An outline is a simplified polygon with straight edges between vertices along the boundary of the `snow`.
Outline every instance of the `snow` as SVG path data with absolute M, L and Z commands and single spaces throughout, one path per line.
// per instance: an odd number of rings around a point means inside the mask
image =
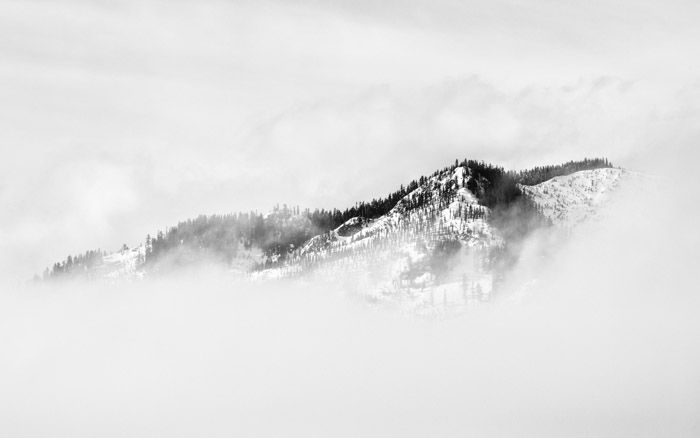
M 98 268 L 104 278 L 112 280 L 133 278 L 140 276 L 138 269 L 139 263 L 142 263 L 145 257 L 145 245 L 140 245 L 131 249 L 123 249 L 104 256 L 102 265 Z
M 532 186 L 521 185 L 520 187 L 524 194 L 534 201 L 545 216 L 551 220 L 554 225 L 569 228 L 595 215 L 601 205 L 605 203 L 613 190 L 617 187 L 626 172 L 622 169 L 611 168 L 578 171 L 569 175 L 556 177 L 542 183 Z
M 257 278 L 281 278 L 311 271 L 320 278 L 332 281 L 354 278 L 353 292 L 373 303 L 388 304 L 408 313 L 430 315 L 458 312 L 478 307 L 492 299 L 494 291 L 494 273 L 482 263 L 489 250 L 502 244 L 503 240 L 488 221 L 490 210 L 479 204 L 477 198 L 465 187 L 470 178 L 468 169 L 458 167 L 450 171 L 438 173 L 407 195 L 384 216 L 371 220 L 358 217 L 352 218 L 336 229 L 312 238 L 283 266 L 261 272 Z M 572 227 L 597 215 L 620 182 L 630 172 L 620 169 L 607 168 L 582 171 L 552 179 L 534 186 L 520 186 L 523 193 L 535 202 L 545 216 L 558 226 Z M 441 240 L 458 241 L 461 246 L 448 273 L 437 277 L 431 266 L 431 255 Z M 441 203 L 438 196 L 432 196 L 424 205 L 410 210 L 405 202 L 422 195 L 442 193 L 448 188 L 452 189 L 451 199 Z M 476 217 L 463 214 L 470 208 L 484 216 Z
M 437 314 L 470 309 L 492 299 L 494 287 L 494 274 L 482 263 L 490 249 L 503 245 L 503 240 L 488 221 L 490 210 L 478 203 L 478 199 L 465 187 L 471 177 L 467 168 L 458 167 L 432 176 L 403 198 L 387 214 L 372 220 L 360 217 L 351 218 L 334 230 L 315 236 L 297 249 L 283 265 L 247 275 L 250 280 L 277 279 L 312 273 L 320 278 L 336 282 L 351 278 L 356 293 L 372 302 L 390 304 L 410 313 Z M 608 168 L 582 171 L 552 179 L 534 186 L 520 186 L 525 196 L 529 197 L 556 226 L 571 227 L 596 215 L 628 171 Z M 139 278 L 143 274 L 139 267 L 145 257 L 145 246 L 108 253 L 94 274 L 110 281 Z M 459 242 L 457 253 L 452 255 L 453 264 L 447 273 L 435 273 L 432 265 L 436 248 L 444 241 Z M 252 253 L 240 259 L 240 265 L 230 271 L 242 274 L 261 255 Z M 428 200 L 420 206 L 411 208 L 408 204 L 426 194 Z M 451 193 L 445 200 L 444 193 Z
M 358 279 L 352 286 L 356 293 L 372 302 L 395 305 L 408 312 L 431 313 L 464 308 L 489 299 L 492 287 L 492 275 L 482 270 L 474 260 L 484 256 L 486 249 L 502 244 L 502 239 L 488 221 L 489 209 L 479 204 L 477 198 L 465 187 L 470 177 L 467 168 L 458 167 L 433 176 L 403 198 L 386 214 L 373 220 L 357 217 L 351 218 L 334 230 L 314 237 L 293 254 L 284 265 L 253 274 L 255 279 L 275 279 L 312 272 L 317 278 L 334 281 L 346 278 Z M 461 243 L 458 268 L 452 270 L 448 278 L 443 277 L 438 281 L 431 271 L 430 260 L 433 249 L 444 239 Z M 430 198 L 420 207 L 407 208 L 411 202 L 426 194 Z M 447 202 L 439 194 L 448 189 L 452 193 Z M 470 210 L 484 217 L 474 217 L 466 214 Z

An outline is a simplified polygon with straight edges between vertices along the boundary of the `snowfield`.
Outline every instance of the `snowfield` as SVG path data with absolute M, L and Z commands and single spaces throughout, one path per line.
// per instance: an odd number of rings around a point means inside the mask
M 578 171 L 569 175 L 555 177 L 549 180 L 533 186 L 519 185 L 523 193 L 535 202 L 542 212 L 553 224 L 564 227 L 572 227 L 595 215 L 606 201 L 627 172 L 623 169 L 611 168 Z

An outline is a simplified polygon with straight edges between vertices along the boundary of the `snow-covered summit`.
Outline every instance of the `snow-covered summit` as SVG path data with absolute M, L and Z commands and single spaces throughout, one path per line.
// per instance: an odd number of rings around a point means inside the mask
M 329 279 L 340 278 L 350 273 L 355 280 L 362 279 L 367 283 L 352 285 L 359 294 L 381 301 L 400 302 L 403 308 L 434 308 L 436 286 L 440 291 L 438 301 L 463 304 L 468 300 L 487 299 L 492 287 L 492 279 L 485 266 L 488 250 L 502 245 L 503 241 L 496 229 L 489 222 L 490 209 L 480 204 L 476 196 L 467 188 L 472 178 L 469 167 L 457 166 L 437 173 L 425 179 L 414 189 L 401 198 L 389 212 L 375 219 L 354 217 L 332 230 L 314 237 L 291 255 L 283 265 L 261 272 L 255 276 L 274 278 L 310 272 Z
M 467 246 L 489 246 L 499 242 L 498 235 L 488 222 L 489 209 L 479 204 L 478 200 L 467 188 L 467 184 L 471 177 L 467 168 L 457 167 L 451 171 L 440 173 L 430 178 L 402 198 L 387 214 L 372 220 L 360 217 L 353 217 L 335 229 L 310 239 L 290 260 L 291 265 L 303 259 L 316 259 L 351 250 L 361 250 L 383 244 L 413 243 L 416 239 L 421 239 L 429 244 L 442 239 L 455 239 Z

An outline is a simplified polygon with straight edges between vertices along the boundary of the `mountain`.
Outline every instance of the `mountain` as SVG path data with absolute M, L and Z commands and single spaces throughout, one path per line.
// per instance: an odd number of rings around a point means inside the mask
M 481 204 L 479 197 L 495 186 L 474 169 L 467 166 L 458 165 L 443 170 L 421 180 L 420 184 L 398 201 L 390 211 L 374 220 L 361 217 L 351 218 L 336 228 L 314 237 L 288 257 L 282 265 L 262 270 L 253 275 L 258 278 L 277 278 L 309 274 L 328 280 L 350 278 L 351 282 L 345 285 L 361 296 L 374 301 L 400 301 L 402 306 L 425 307 L 435 303 L 435 293 L 440 292 L 444 303 L 458 302 L 469 294 L 484 300 L 490 292 L 493 280 L 489 264 L 492 250 L 503 246 L 504 242 L 499 231 L 490 223 L 491 209 Z M 446 289 L 444 285 L 458 283 L 460 287 Z M 474 193 L 468 188 L 473 183 Z
M 419 309 L 435 308 L 436 301 L 442 305 L 469 305 L 490 299 L 509 267 L 517 261 L 519 243 L 535 230 L 551 226 L 570 227 L 594 214 L 626 173 L 603 159 L 587 159 L 554 166 L 544 166 L 521 171 L 507 171 L 500 167 L 473 160 L 463 160 L 412 181 L 386 197 L 363 202 L 344 210 L 302 210 L 297 207 L 277 206 L 268 214 L 253 212 L 199 217 L 182 222 L 130 249 L 125 244 L 119 251 L 108 253 L 99 250 L 68 258 L 45 271 L 44 279 L 83 277 L 115 281 L 150 276 L 202 262 L 221 264 L 233 273 L 255 279 L 313 276 L 338 282 L 347 277 L 349 287 L 369 300 L 397 303 L 404 307 Z

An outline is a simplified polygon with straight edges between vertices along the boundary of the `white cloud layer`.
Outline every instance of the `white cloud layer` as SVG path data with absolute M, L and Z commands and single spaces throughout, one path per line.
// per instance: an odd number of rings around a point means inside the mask
M 443 320 L 417 320 L 348 300 L 336 284 L 312 282 L 232 283 L 230 277 L 205 270 L 138 283 L 109 286 L 77 283 L 18 290 L 0 295 L 0 342 L 4 347 L 0 368 L 0 429 L 10 436 L 259 436 L 590 436 L 697 436 L 698 430 L 700 350 L 694 270 L 698 263 L 699 233 L 669 184 L 658 184 L 639 191 L 638 184 L 623 186 L 602 220 L 594 222 L 551 249 L 548 259 L 524 258 L 521 271 L 533 262 L 539 280 L 528 296 L 514 303 L 510 294 L 497 296 L 495 302 L 465 316 Z
M 64 2 L 2 1 L 0 9 L 0 436 L 35 436 L 698 436 L 700 357 L 697 282 L 700 191 L 696 182 L 700 117 L 700 35 L 698 2 L 355 1 L 351 2 L 139 1 L 107 2 L 74 0 Z M 16 284 L 70 253 L 137 243 L 148 233 L 196 214 L 267 208 L 278 202 L 314 207 L 342 207 L 395 190 L 398 185 L 465 156 L 518 168 L 597 155 L 658 176 L 651 184 L 630 187 L 602 219 L 553 249 L 544 263 L 535 256 L 547 241 L 533 240 L 515 275 L 539 275 L 538 287 L 518 305 L 504 299 L 463 319 L 419 321 L 353 304 L 329 284 L 236 284 L 212 271 L 127 285 L 70 285 L 41 289 L 20 288 Z

